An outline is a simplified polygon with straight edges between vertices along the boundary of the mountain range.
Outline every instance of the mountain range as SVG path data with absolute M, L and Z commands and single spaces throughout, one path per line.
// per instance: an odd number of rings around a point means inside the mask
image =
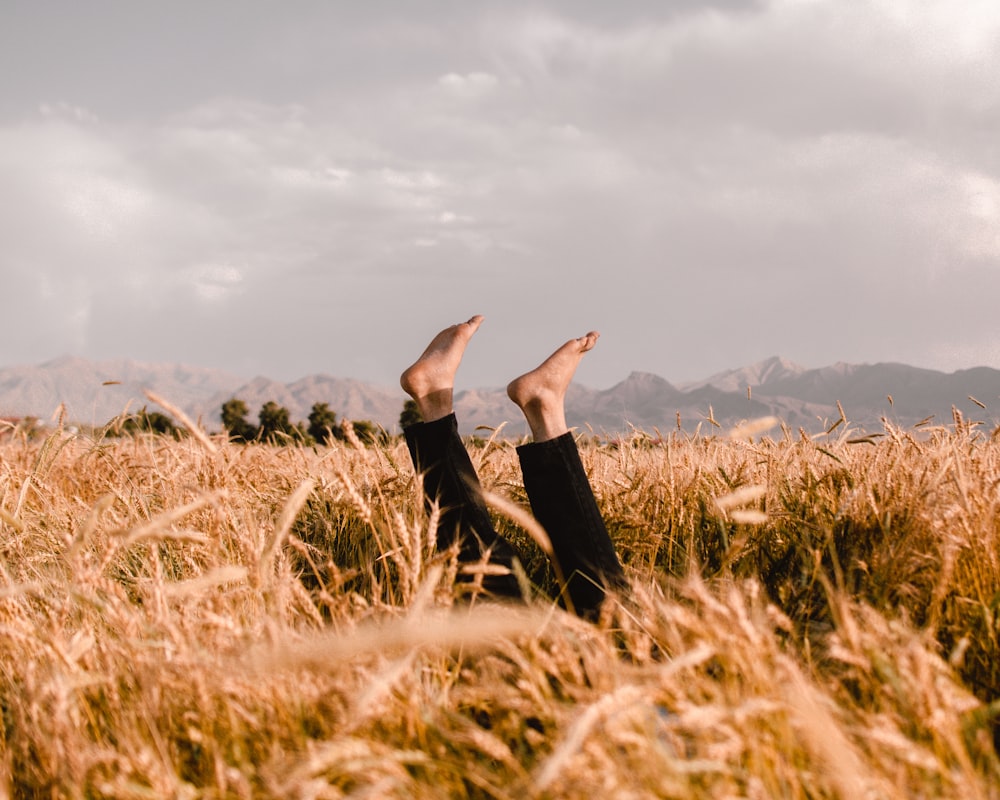
M 880 429 L 882 417 L 906 428 L 930 417 L 934 424 L 951 424 L 953 406 L 966 417 L 996 425 L 1000 416 L 1000 370 L 982 367 L 947 373 L 894 363 L 839 364 L 811 370 L 776 356 L 746 367 L 721 372 L 701 381 L 675 385 L 652 373 L 635 372 L 609 389 L 598 390 L 574 384 L 567 395 L 567 418 L 569 425 L 609 434 L 637 429 L 667 433 L 679 424 L 684 430 L 709 432 L 713 420 L 724 429 L 763 416 L 775 416 L 793 428 L 819 431 L 840 418 L 839 402 L 852 426 L 870 430 Z M 400 390 L 327 375 L 312 375 L 287 384 L 260 377 L 248 381 L 225 371 L 174 364 L 152 364 L 128 360 L 92 361 L 77 357 L 62 357 L 39 365 L 0 368 L 0 417 L 35 416 L 45 421 L 63 405 L 68 421 L 99 425 L 125 411 L 152 405 L 142 393 L 147 388 L 181 408 L 211 431 L 220 429 L 219 410 L 225 401 L 235 396 L 246 402 L 253 420 L 259 407 L 270 399 L 289 409 L 292 420 L 306 419 L 314 402 L 326 402 L 341 418 L 373 420 L 391 432 L 396 430 L 405 395 Z M 480 388 L 456 393 L 456 410 L 464 431 L 505 423 L 504 432 L 515 437 L 526 433 L 524 424 L 502 388 Z

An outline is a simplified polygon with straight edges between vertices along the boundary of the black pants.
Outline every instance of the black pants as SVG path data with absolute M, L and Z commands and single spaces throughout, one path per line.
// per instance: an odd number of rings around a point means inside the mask
M 566 587 L 575 612 L 592 619 L 598 612 L 607 590 L 624 586 L 623 571 L 597 505 L 572 435 L 568 433 L 547 442 L 525 444 L 517 448 L 526 491 L 535 517 L 549 535 L 556 560 L 566 580 Z M 517 555 L 510 543 L 496 532 L 482 498 L 478 477 L 459 434 L 454 413 L 443 419 L 409 426 L 404 431 L 414 467 L 422 475 L 426 502 L 437 502 L 441 513 L 436 539 L 439 549 L 448 549 L 458 537 L 461 562 L 477 562 L 489 551 L 491 562 L 509 567 Z M 484 588 L 498 595 L 520 596 L 514 575 L 484 577 Z

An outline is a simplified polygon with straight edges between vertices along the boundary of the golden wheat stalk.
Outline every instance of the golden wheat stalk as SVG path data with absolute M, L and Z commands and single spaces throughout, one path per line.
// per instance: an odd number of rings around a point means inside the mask
M 176 531 L 164 530 L 185 517 L 209 505 L 215 505 L 228 494 L 223 490 L 207 493 L 184 505 L 166 511 L 140 526 L 116 532 L 114 535 L 121 538 L 126 546 L 142 541 L 161 539 L 173 539 L 191 541 L 208 541 L 204 534 L 196 531 Z
M 164 595 L 173 598 L 200 596 L 207 591 L 221 586 L 244 582 L 249 574 L 246 567 L 231 565 L 214 569 L 198 577 L 177 582 L 165 583 L 163 587 Z
M 733 428 L 728 434 L 729 438 L 734 440 L 747 439 L 751 439 L 759 434 L 772 429 L 780 424 L 780 420 L 774 416 L 766 416 L 755 420 L 751 420 Z
M 766 495 L 767 491 L 767 487 L 763 485 L 753 485 L 742 487 L 726 495 L 715 499 L 715 504 L 718 509 L 724 513 L 730 510 L 760 499 Z
M 346 661 L 368 654 L 382 654 L 428 648 L 469 649 L 496 646 L 498 639 L 537 634 L 547 623 L 548 615 L 532 609 L 480 605 L 470 610 L 436 614 L 430 613 L 412 614 L 401 620 L 360 626 L 348 634 L 327 633 L 315 635 L 302 642 L 280 643 L 272 650 L 257 655 L 250 663 L 258 669 L 269 671 L 303 668 L 331 669 Z
M 285 503 L 273 530 L 264 543 L 258 562 L 258 577 L 262 585 L 267 585 L 275 554 L 287 536 L 294 522 L 296 517 L 315 487 L 315 481 L 311 478 L 302 481 Z
M 143 392 L 150 401 L 162 407 L 176 418 L 202 445 L 207 451 L 213 454 L 217 453 L 218 449 L 201 427 L 191 420 L 183 410 L 158 395 L 150 390 Z

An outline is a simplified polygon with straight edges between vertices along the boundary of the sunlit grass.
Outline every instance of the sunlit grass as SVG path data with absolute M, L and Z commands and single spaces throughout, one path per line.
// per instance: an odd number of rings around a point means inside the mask
M 273 447 L 145 436 L 117 439 L 55 431 L 37 440 L 11 434 L 0 445 L 0 789 L 12 796 L 219 797 L 720 797 L 997 797 L 1000 768 L 991 742 L 1000 689 L 1000 544 L 1000 445 L 960 419 L 954 427 L 864 437 L 839 429 L 816 439 L 780 431 L 772 439 L 749 427 L 734 437 L 633 438 L 612 445 L 583 439 L 582 456 L 630 579 L 632 593 L 608 604 L 602 625 L 590 625 L 563 612 L 546 599 L 556 590 L 536 542 L 503 515 L 497 523 L 523 550 L 525 574 L 538 588 L 526 606 L 498 605 L 470 595 L 452 555 L 433 552 L 435 517 L 425 515 L 404 446 Z M 472 450 L 486 489 L 495 496 L 524 503 L 514 445 L 498 440 Z

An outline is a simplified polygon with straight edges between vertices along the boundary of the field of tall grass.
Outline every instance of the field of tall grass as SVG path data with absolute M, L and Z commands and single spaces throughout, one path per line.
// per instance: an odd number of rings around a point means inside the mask
M 556 588 L 540 549 L 505 515 L 496 522 L 524 551 L 523 580 L 530 602 L 503 606 L 475 595 L 474 582 L 457 582 L 454 555 L 433 552 L 435 513 L 425 513 L 403 443 L 306 448 L 230 444 L 216 437 L 116 437 L 57 429 L 36 437 L 8 433 L 0 447 L 0 797 L 491 797 L 1000 798 L 1000 766 L 993 743 L 1000 688 L 1000 445 L 989 431 L 957 418 L 953 426 L 860 435 L 843 425 L 819 437 L 783 430 L 655 439 L 640 433 L 612 443 L 581 437 L 582 457 L 630 580 L 631 592 L 607 603 L 600 624 L 583 623 L 548 600 Z M 513 443 L 497 439 L 472 442 L 472 455 L 488 492 L 525 503 Z

